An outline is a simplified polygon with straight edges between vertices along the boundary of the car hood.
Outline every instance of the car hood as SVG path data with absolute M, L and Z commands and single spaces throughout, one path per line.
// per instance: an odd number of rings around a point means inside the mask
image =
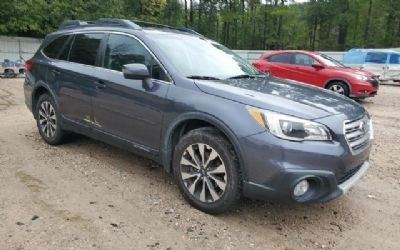
M 347 73 L 360 75 L 370 77 L 374 76 L 375 75 L 371 72 L 364 70 L 358 69 L 347 67 L 330 67 L 333 69 L 339 72 L 342 72 Z
M 360 117 L 366 112 L 364 108 L 356 102 L 348 98 L 324 89 L 319 88 L 293 81 L 272 77 L 264 77 L 266 78 L 246 79 L 222 80 L 208 81 L 210 80 L 195 80 L 195 83 L 202 92 L 239 102 L 247 105 L 298 117 L 312 120 L 328 116 L 342 114 L 345 119 L 354 119 Z

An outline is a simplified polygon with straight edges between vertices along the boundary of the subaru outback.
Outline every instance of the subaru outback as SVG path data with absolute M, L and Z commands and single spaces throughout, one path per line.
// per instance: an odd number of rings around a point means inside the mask
M 287 80 L 276 78 L 260 72 L 247 62 L 225 47 L 191 30 L 135 21 L 115 19 L 100 19 L 92 22 L 68 21 L 62 24 L 57 31 L 48 35 L 32 59 L 26 62 L 26 78 L 24 84 L 25 102 L 36 120 L 39 133 L 45 142 L 54 146 L 62 143 L 69 133 L 78 133 L 125 149 L 153 160 L 176 177 L 177 184 L 185 199 L 196 208 L 207 213 L 221 213 L 232 207 L 241 197 L 263 200 L 304 203 L 329 201 L 343 194 L 351 188 L 367 170 L 373 135 L 371 119 L 367 111 L 353 100 L 329 91 Z

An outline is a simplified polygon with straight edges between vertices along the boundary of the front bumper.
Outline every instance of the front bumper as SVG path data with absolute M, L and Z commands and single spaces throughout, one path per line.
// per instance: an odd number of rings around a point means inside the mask
M 347 180 L 342 183 L 338 185 L 338 187 L 342 192 L 344 194 L 348 192 L 365 174 L 369 168 L 370 165 L 368 161 L 365 161 L 358 171 L 354 173 L 354 175 Z
M 347 143 L 339 141 L 327 142 L 292 142 L 278 139 L 268 133 L 263 133 L 245 138 L 243 138 L 242 143 L 246 155 L 244 158 L 246 167 L 245 171 L 245 180 L 243 183 L 243 195 L 249 198 L 259 200 L 277 200 L 285 202 L 297 202 L 301 203 L 318 202 L 325 202 L 334 199 L 347 192 L 366 172 L 369 167 L 368 159 L 371 145 L 370 144 L 361 152 L 357 154 L 352 154 L 349 149 Z M 293 190 L 297 183 L 306 178 L 310 184 L 310 191 L 303 196 L 297 198 L 293 194 Z
M 372 97 L 376 95 L 377 95 L 379 88 L 380 83 L 378 79 L 374 79 L 373 81 L 359 81 L 359 80 L 351 82 L 351 90 L 350 97 L 355 98 L 363 98 Z

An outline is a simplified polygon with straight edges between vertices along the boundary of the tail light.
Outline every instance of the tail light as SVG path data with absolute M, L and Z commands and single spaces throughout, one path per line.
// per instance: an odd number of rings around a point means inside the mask
M 32 60 L 29 60 L 25 62 L 25 69 L 28 73 L 29 72 L 32 70 L 33 64 Z

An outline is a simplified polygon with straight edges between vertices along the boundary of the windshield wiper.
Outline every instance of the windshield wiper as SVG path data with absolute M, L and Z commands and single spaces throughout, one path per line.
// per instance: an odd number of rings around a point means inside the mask
M 192 76 L 187 76 L 187 78 L 192 79 L 207 80 L 222 80 L 220 79 L 215 77 L 209 76 L 204 76 L 194 75 L 190 75 Z
M 243 74 L 241 75 L 233 76 L 226 79 L 238 79 L 251 78 L 262 77 L 266 77 L 266 75 L 264 74 L 251 75 L 247 74 Z

